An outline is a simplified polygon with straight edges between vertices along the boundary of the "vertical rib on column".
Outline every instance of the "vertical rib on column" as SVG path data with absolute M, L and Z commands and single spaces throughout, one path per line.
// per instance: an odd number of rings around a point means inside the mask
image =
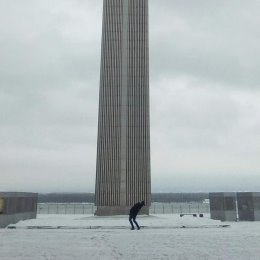
M 120 195 L 120 205 L 125 207 L 126 203 L 126 174 L 127 152 L 127 128 L 128 112 L 127 114 L 128 108 L 128 101 L 127 103 L 128 93 L 128 32 L 128 0 L 123 0 L 123 9 L 122 42 L 122 71 L 121 78 L 122 76 L 121 91 L 121 161 L 121 172 Z

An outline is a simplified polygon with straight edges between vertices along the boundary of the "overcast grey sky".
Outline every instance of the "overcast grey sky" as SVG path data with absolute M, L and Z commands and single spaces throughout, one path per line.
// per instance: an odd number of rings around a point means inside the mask
M 242 0 L 149 0 L 150 8 L 150 72 L 152 192 L 243 190 L 260 191 L 260 28 L 260 0 Z M 4 191 L 71 192 L 93 192 L 95 181 L 96 148 L 102 11 L 102 0 L 23 0 L 0 0 L 0 190 Z

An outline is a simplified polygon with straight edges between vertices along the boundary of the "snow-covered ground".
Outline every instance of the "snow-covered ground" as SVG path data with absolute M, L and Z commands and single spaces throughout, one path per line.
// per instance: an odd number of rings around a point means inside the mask
M 222 223 L 218 221 L 213 221 L 207 216 L 203 218 L 195 218 L 191 216 L 167 215 L 139 216 L 137 219 L 140 225 L 145 227 L 138 231 L 130 231 L 127 217 L 120 216 L 116 217 L 97 217 L 82 215 L 38 215 L 37 220 L 32 220 L 22 221 L 15 225 L 16 229 L 0 229 L 0 260 L 23 259 L 59 259 L 63 260 L 70 259 L 138 259 L 142 260 L 147 259 L 173 259 L 180 260 L 193 259 L 218 260 L 222 259 L 231 260 L 260 260 L 260 222 L 252 222 Z M 230 227 L 220 227 L 224 224 Z

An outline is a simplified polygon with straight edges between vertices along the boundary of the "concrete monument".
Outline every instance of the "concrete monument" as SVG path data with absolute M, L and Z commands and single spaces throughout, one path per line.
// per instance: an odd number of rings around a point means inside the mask
M 143 213 L 149 214 L 151 188 L 150 167 L 150 135 L 149 102 L 149 60 L 148 37 L 148 0 L 103 0 L 103 23 L 102 32 L 101 65 L 98 130 L 95 202 L 97 207 L 96 215 L 109 215 L 128 214 L 130 206 L 139 201 L 145 200 L 146 205 L 143 209 Z

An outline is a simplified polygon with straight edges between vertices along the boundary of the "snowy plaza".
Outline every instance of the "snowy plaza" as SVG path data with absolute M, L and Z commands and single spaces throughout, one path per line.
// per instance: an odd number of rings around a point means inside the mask
M 260 260 L 260 222 L 223 222 L 211 220 L 207 214 L 202 218 L 188 215 L 181 217 L 177 214 L 138 216 L 137 220 L 142 227 L 141 230 L 131 231 L 127 216 L 101 217 L 96 217 L 92 215 L 47 215 L 39 214 L 37 219 L 22 221 L 5 229 L 0 229 L 0 238 L 1 260 L 54 259 L 90 259 L 94 260 L 103 259 L 165 259 L 188 260 L 194 259 L 217 260 L 225 259 L 230 260 Z

